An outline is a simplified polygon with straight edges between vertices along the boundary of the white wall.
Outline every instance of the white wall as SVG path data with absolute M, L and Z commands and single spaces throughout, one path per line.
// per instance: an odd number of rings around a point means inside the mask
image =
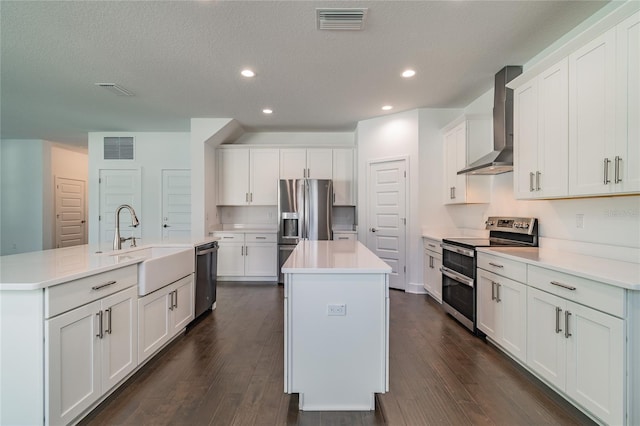
M 358 191 L 358 240 L 364 243 L 367 241 L 367 231 L 369 227 L 367 183 L 368 165 L 372 160 L 407 158 L 408 189 L 407 194 L 407 283 L 406 291 L 423 292 L 422 281 L 422 244 L 420 236 L 420 229 L 421 225 L 419 213 L 420 206 L 419 197 L 420 191 L 419 152 L 419 118 L 418 109 L 358 122 L 357 131 L 357 146 L 358 150 L 357 169 L 359 186 Z
M 190 132 L 92 132 L 88 134 L 89 166 L 89 244 L 97 244 L 99 240 L 99 223 L 97 219 L 99 214 L 99 185 L 98 181 L 100 169 L 121 169 L 140 168 L 142 179 L 141 185 L 142 193 L 142 203 L 141 212 L 137 212 L 140 220 L 142 243 L 160 241 L 162 236 L 162 220 L 161 216 L 162 206 L 162 179 L 161 170 L 166 169 L 191 169 Z M 134 160 L 103 160 L 103 138 L 109 136 L 134 136 Z
M 47 145 L 47 141 L 37 140 L 0 140 L 0 255 L 6 255 L 43 250 L 43 180 L 44 170 L 48 170 L 50 166 L 43 164 L 48 155 L 43 154 L 43 147 Z
M 234 145 L 242 144 L 269 145 L 288 145 L 319 146 L 324 145 L 333 146 L 337 145 L 342 146 L 354 146 L 355 142 L 355 137 L 354 132 L 254 132 L 256 133 L 247 132 L 235 141 Z

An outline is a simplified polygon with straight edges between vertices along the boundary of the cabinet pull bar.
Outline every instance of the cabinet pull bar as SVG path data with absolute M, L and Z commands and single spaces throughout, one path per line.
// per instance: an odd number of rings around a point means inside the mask
M 615 162 L 614 166 L 615 168 L 615 172 L 614 181 L 616 184 L 622 182 L 622 180 L 620 176 L 620 164 L 621 160 L 622 160 L 620 156 L 616 156 L 615 158 Z
M 177 308 L 178 306 L 178 294 L 177 290 L 174 290 L 175 296 L 175 300 L 174 307 Z
M 244 256 L 244 246 L 241 246 L 241 256 Z
M 173 297 L 174 293 L 173 291 L 169 293 L 170 297 L 170 303 L 169 310 L 172 311 L 174 307 Z
M 247 256 L 248 256 L 248 246 L 245 246 L 244 251 L 244 255 Z
M 497 283 L 496 284 L 496 302 L 499 303 L 501 302 L 500 294 L 500 290 L 501 284 Z
M 336 195 L 334 191 L 333 196 L 333 203 L 335 204 Z
M 310 168 L 307 168 L 307 177 L 310 178 L 311 177 L 310 174 Z
M 541 173 L 540 171 L 536 171 L 536 191 L 540 191 L 541 190 L 540 183 L 540 179 Z
M 452 187 L 453 193 L 453 199 L 457 198 L 456 197 L 456 187 L 454 187 L 456 186 Z
M 435 248 L 436 246 L 433 244 L 428 244 L 429 247 Z
M 604 164 L 603 162 L 604 170 L 604 180 L 603 182 L 605 185 L 610 183 L 609 174 L 609 165 L 610 161 L 608 158 L 604 158 Z
M 550 281 L 550 284 L 573 291 L 577 290 L 576 289 L 576 287 L 565 284 L 555 281 Z
M 565 311 L 565 338 L 569 338 L 572 335 L 569 330 L 569 317 L 571 314 L 571 312 L 569 311 Z
M 534 190 L 534 184 L 533 182 L 534 178 L 534 174 L 535 173 L 531 172 L 529 174 L 529 179 L 530 189 L 529 187 L 530 192 L 533 192 Z
M 98 329 L 98 334 L 96 334 L 96 337 L 99 337 L 101 340 L 103 337 L 103 312 L 101 311 L 95 314 L 98 316 L 98 324 L 99 322 Z
M 555 322 L 555 330 L 556 334 L 558 334 L 563 331 L 562 330 L 560 327 L 560 317 L 562 310 L 560 307 L 556 307 L 555 310 L 556 315 Z
M 105 313 L 108 314 L 107 319 L 107 328 L 105 331 L 106 333 L 111 334 L 112 334 L 112 309 L 111 307 L 107 309 L 106 308 Z
M 267 238 L 263 236 L 258 236 L 254 238 L 259 239 L 263 240 Z
M 492 301 L 496 299 L 495 296 L 495 285 L 496 283 L 492 281 L 491 282 L 492 286 L 492 290 L 491 299 Z
M 249 201 L 249 197 L 248 193 L 245 193 L 245 202 L 248 202 Z
M 350 238 L 346 237 L 338 237 L 338 240 L 347 240 Z
M 253 193 L 250 193 L 250 202 L 253 202 Z
M 489 265 L 499 268 L 504 268 L 504 266 L 502 265 L 491 262 L 489 262 Z
M 92 290 L 99 290 L 105 287 L 112 286 L 110 285 L 116 284 L 117 281 L 114 280 L 95 286 L 92 287 Z

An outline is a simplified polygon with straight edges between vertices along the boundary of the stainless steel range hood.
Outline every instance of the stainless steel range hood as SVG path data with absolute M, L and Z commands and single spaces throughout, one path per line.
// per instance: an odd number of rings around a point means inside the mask
M 513 90 L 506 87 L 506 84 L 522 73 L 522 66 L 506 66 L 495 75 L 494 102 L 493 116 L 494 150 L 488 154 L 473 162 L 463 169 L 457 172 L 458 175 L 463 174 L 494 175 L 509 172 L 513 170 Z

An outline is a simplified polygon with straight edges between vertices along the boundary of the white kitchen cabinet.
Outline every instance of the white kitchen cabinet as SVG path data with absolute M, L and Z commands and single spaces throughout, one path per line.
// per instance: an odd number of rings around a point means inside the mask
M 190 275 L 138 299 L 138 323 L 139 327 L 138 342 L 138 362 L 142 363 L 161 348 L 182 330 L 194 319 L 195 307 L 193 274 Z
M 526 358 L 526 340 L 527 332 L 526 328 L 527 320 L 526 316 L 527 308 L 527 288 L 525 284 L 478 268 L 478 275 L 477 286 L 478 290 L 477 301 L 477 327 L 496 343 L 517 359 L 524 362 Z
M 332 175 L 334 196 L 333 203 L 336 206 L 352 206 L 356 204 L 355 198 L 354 151 L 352 148 L 333 149 Z
M 221 148 L 217 150 L 218 156 L 218 205 L 277 205 L 277 192 L 279 153 L 278 149 Z
M 333 240 L 336 241 L 356 241 L 357 239 L 357 234 L 354 232 L 346 232 L 334 231 L 333 234 Z
M 485 203 L 490 202 L 490 187 L 491 179 L 484 176 L 458 175 L 457 172 L 473 161 L 492 150 L 492 126 L 490 118 L 482 116 L 465 116 L 454 121 L 443 130 L 444 174 L 443 180 L 445 184 L 443 196 L 444 204 Z
M 565 58 L 525 84 L 514 90 L 514 193 L 517 198 L 528 199 L 567 196 L 568 192 L 568 60 Z
M 438 240 L 424 237 L 424 282 L 423 286 L 430 296 L 440 303 L 442 303 L 442 274 L 440 270 L 442 263 L 442 250 Z
M 277 258 L 278 252 L 276 233 L 253 233 L 231 232 L 218 232 L 213 235 L 220 238 L 219 242 L 217 271 L 218 277 L 233 278 L 241 279 L 245 277 L 268 279 L 278 276 L 278 262 Z
M 133 287 L 57 316 L 45 321 L 45 332 L 48 356 L 45 373 L 48 380 L 46 404 L 47 419 L 49 424 L 67 424 L 79 415 L 137 367 L 137 289 Z
M 304 178 L 319 179 L 332 179 L 333 169 L 332 163 L 333 161 L 333 150 L 329 148 L 284 148 L 280 150 L 280 179 L 300 179 Z
M 607 424 L 624 424 L 624 378 L 625 374 L 624 355 L 625 342 L 624 333 L 624 320 L 531 287 L 528 287 L 528 345 L 527 364 L 534 371 Z

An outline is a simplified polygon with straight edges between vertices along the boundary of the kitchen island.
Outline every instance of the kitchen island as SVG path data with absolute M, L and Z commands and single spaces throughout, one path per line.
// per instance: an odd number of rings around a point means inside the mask
M 299 393 L 299 409 L 311 411 L 375 410 L 375 393 L 385 393 L 388 389 L 389 339 L 389 276 L 391 268 L 358 241 L 301 241 L 281 269 L 284 274 L 284 392 Z

